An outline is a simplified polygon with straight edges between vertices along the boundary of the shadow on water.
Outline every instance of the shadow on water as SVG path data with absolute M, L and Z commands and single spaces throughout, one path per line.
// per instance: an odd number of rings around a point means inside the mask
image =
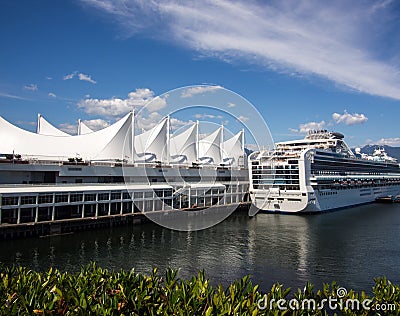
M 213 284 L 221 283 L 225 285 L 247 274 L 251 274 L 254 283 L 260 284 L 261 290 L 267 290 L 275 282 L 283 283 L 286 287 L 302 288 L 309 279 L 319 289 L 324 281 L 328 283 L 334 280 L 348 289 L 371 291 L 374 277 L 385 275 L 395 283 L 400 283 L 400 276 L 397 268 L 400 262 L 400 245 L 399 241 L 400 223 L 400 204 L 382 205 L 374 204 L 336 212 L 307 216 L 294 216 L 274 214 L 260 214 L 250 219 L 245 212 L 236 213 L 220 224 L 202 231 L 190 232 L 172 231 L 151 223 L 140 226 L 128 226 L 77 233 L 70 235 L 45 238 L 22 239 L 13 241 L 1 242 L 0 263 L 8 265 L 15 264 L 24 265 L 37 270 L 46 270 L 51 266 L 70 271 L 76 271 L 83 265 L 95 260 L 103 267 L 114 269 L 134 269 L 138 272 L 149 273 L 153 267 L 158 267 L 161 273 L 168 267 L 180 269 L 179 277 L 189 278 L 203 268 Z

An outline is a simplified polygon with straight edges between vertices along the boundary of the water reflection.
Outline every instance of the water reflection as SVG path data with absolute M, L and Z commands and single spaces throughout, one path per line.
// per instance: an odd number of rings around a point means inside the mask
M 220 283 L 226 284 L 247 274 L 251 274 L 254 282 L 260 284 L 262 290 L 267 290 L 275 281 L 291 287 L 303 287 L 306 281 L 310 280 L 320 288 L 323 282 L 337 281 L 347 288 L 370 290 L 375 276 L 385 275 L 398 284 L 400 277 L 396 269 L 400 260 L 399 228 L 400 224 L 400 205 L 371 205 L 338 212 L 309 216 L 292 216 L 272 214 L 259 214 L 253 218 L 249 218 L 246 212 L 235 214 L 220 224 L 204 231 L 181 232 L 168 230 L 153 224 L 138 226 L 121 227 L 76 233 L 72 235 L 1 242 L 0 262 L 7 264 L 15 263 L 37 269 L 45 270 L 52 266 L 71 271 L 77 271 L 81 265 L 96 261 L 102 266 L 112 269 L 135 269 L 140 272 L 149 273 L 153 267 L 158 267 L 162 273 L 166 267 L 180 268 L 179 276 L 187 278 L 203 269 L 214 284 Z

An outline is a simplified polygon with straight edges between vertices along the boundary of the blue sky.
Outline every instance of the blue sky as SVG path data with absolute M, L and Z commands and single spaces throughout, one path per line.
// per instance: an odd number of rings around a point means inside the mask
M 399 120 L 400 112 L 400 3 L 395 1 L 226 1 L 222 0 L 188 1 L 148 1 L 76 0 L 72 1 L 30 0 L 6 0 L 0 2 L 0 115 L 23 128 L 34 131 L 37 113 L 43 114 L 45 118 L 58 127 L 71 132 L 75 129 L 77 118 L 85 120 L 92 128 L 100 128 L 114 121 L 130 108 L 142 106 L 144 102 L 178 87 L 207 83 L 217 85 L 238 93 L 253 104 L 265 119 L 275 141 L 299 138 L 310 128 L 321 128 L 343 132 L 349 144 L 353 146 L 376 143 L 400 146 Z M 221 116 L 199 111 L 179 117 L 180 121 L 194 120 L 207 114 L 209 119 L 222 124 Z M 142 119 L 142 127 L 150 126 L 158 117 L 157 109 Z M 251 126 L 251 122 L 243 112 L 243 122 Z

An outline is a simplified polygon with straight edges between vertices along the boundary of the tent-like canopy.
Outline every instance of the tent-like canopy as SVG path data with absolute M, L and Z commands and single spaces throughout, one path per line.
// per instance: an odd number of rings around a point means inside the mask
M 85 160 L 114 160 L 121 159 L 132 160 L 132 129 L 133 117 L 131 112 L 114 124 L 99 131 L 84 135 L 72 136 L 59 136 L 38 134 L 29 132 L 21 129 L 13 125 L 0 116 L 0 154 L 19 154 L 23 157 L 45 160 L 63 160 L 75 157 L 79 157 Z
M 237 166 L 241 157 L 244 157 L 243 139 L 244 135 L 244 131 L 243 130 L 238 133 L 229 139 L 225 141 L 221 144 L 222 154 L 222 159 L 224 164 L 229 165 L 235 165 Z
M 37 134 L 53 136 L 70 136 L 70 135 L 62 131 L 51 124 L 40 114 L 38 114 L 37 127 Z
M 233 166 L 238 166 L 240 161 L 244 156 L 244 150 L 243 146 L 244 132 L 242 131 L 223 142 L 223 127 L 221 126 L 211 134 L 206 136 L 199 140 L 198 132 L 199 126 L 198 122 L 193 124 L 182 133 L 175 135 L 170 135 L 170 120 L 168 116 L 151 129 L 138 135 L 134 135 L 133 130 L 134 115 L 130 112 L 122 119 L 104 129 L 95 132 L 88 128 L 83 122 L 79 121 L 78 134 L 73 136 L 61 131 L 49 123 L 39 113 L 37 133 L 28 132 L 17 127 L 0 117 L 0 154 L 9 154 L 20 155 L 24 158 L 65 161 L 70 158 L 80 158 L 93 161 L 104 160 L 104 161 L 125 160 L 131 162 L 144 162 L 148 163 L 160 161 L 166 163 L 189 164 L 196 161 L 201 164 L 218 165 L 222 163 Z
M 78 122 L 78 127 L 77 134 L 79 135 L 83 135 L 88 134 L 93 132 L 93 130 L 88 127 L 84 122 L 79 119 Z
M 167 162 L 168 152 L 169 124 L 169 117 L 166 117 L 157 125 L 151 129 L 139 135 L 135 135 L 134 139 L 135 157 L 135 162 L 153 162 L 158 161 Z
M 221 151 L 220 144 L 221 146 L 222 127 L 220 127 L 211 134 L 199 140 L 198 149 L 199 153 L 198 155 L 200 163 L 205 164 L 221 164 Z
M 177 135 L 173 135 L 170 139 L 170 154 L 172 163 L 191 163 L 197 161 L 197 143 L 198 123 L 194 123 L 193 125 L 183 132 Z

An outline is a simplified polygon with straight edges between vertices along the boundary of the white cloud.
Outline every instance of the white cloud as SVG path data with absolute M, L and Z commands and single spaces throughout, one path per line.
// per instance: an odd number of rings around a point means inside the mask
M 148 108 L 145 108 L 149 111 L 156 111 L 167 106 L 166 98 L 154 97 L 154 92 L 146 88 L 141 88 L 129 93 L 127 99 L 115 98 L 105 99 L 87 98 L 80 101 L 79 100 L 78 107 L 84 110 L 86 113 L 107 118 L 117 118 L 128 113 L 130 111 L 134 109 L 139 109 L 148 104 Z
M 199 114 L 195 114 L 195 118 L 198 119 L 222 119 L 225 118 L 221 115 L 204 114 L 197 113 Z
M 242 115 L 238 117 L 237 120 L 244 123 L 250 120 L 249 119 L 249 118 L 245 116 L 242 116 Z
M 14 99 L 23 100 L 27 100 L 27 99 L 22 97 L 6 93 L 0 92 L 0 97 L 4 97 Z
M 33 91 L 37 91 L 38 89 L 38 88 L 37 84 L 28 84 L 30 85 L 25 85 L 24 88 L 26 90 Z
M 78 76 L 79 80 L 84 81 L 91 82 L 89 83 L 96 84 L 96 81 L 92 79 L 90 75 L 82 74 L 84 73 L 79 73 Z
M 73 135 L 77 133 L 77 126 L 75 124 L 67 123 L 63 123 L 59 124 L 59 129 L 63 131 L 68 134 Z
M 68 75 L 63 76 L 63 80 L 70 80 L 74 78 L 76 76 L 77 72 L 76 71 L 70 74 L 66 74 Z
M 294 129 L 289 129 L 293 132 L 298 132 L 302 134 L 306 134 L 307 133 L 311 130 L 321 130 L 325 128 L 326 124 L 325 120 L 320 122 L 310 122 L 302 124 L 299 125 L 299 129 L 298 130 Z
M 289 75 L 315 75 L 356 91 L 368 94 L 400 99 L 400 78 L 399 65 L 394 63 L 398 57 L 399 32 L 395 17 L 396 13 L 390 1 L 317 1 L 319 0 L 251 2 L 242 0 L 234 1 L 223 0 L 185 1 L 168 0 L 162 1 L 151 1 L 129 0 L 124 1 L 104 0 L 80 0 L 108 13 L 127 29 L 130 35 L 140 31 L 153 37 L 156 33 L 161 40 L 168 38 L 201 54 L 226 61 L 245 60 L 275 71 L 283 72 Z
M 222 89 L 222 87 L 218 85 L 214 86 L 208 85 L 210 86 L 201 86 L 191 87 L 184 89 L 181 95 L 182 98 L 187 98 L 192 97 L 195 95 L 202 94 L 210 92 L 213 92 L 217 90 Z
M 17 123 L 15 124 L 19 125 L 32 126 L 36 126 L 37 124 L 37 122 L 35 121 L 22 121 L 20 120 L 15 122 Z
M 48 76 L 44 77 L 48 80 L 52 80 L 53 78 Z
M 94 131 L 96 131 L 100 130 L 109 126 L 111 124 L 107 121 L 102 119 L 93 119 L 91 120 L 84 120 L 83 123 L 87 126 Z
M 177 131 L 177 133 L 179 133 L 181 132 L 180 129 L 190 124 L 191 124 L 195 123 L 191 120 L 187 121 L 183 121 L 179 119 L 172 117 L 171 116 L 170 121 L 171 128 L 173 131 Z
M 91 76 L 83 73 L 77 72 L 79 71 L 74 71 L 73 73 L 65 75 L 63 78 L 63 80 L 70 80 L 76 77 L 81 81 L 85 81 L 89 82 L 93 84 L 94 84 L 98 83 L 94 80 L 93 80 Z
M 344 123 L 344 124 L 348 125 L 352 125 L 365 123 L 368 119 L 364 114 L 354 113 L 355 114 L 350 114 L 346 111 L 345 110 L 343 114 L 335 113 L 332 114 L 332 117 L 336 124 Z
M 51 92 L 47 94 L 49 95 L 47 96 L 51 97 L 56 98 L 56 94 Z
M 227 105 L 228 108 L 231 108 L 236 107 L 236 104 L 231 102 L 230 101 Z
M 400 137 L 395 137 L 397 138 L 384 138 L 380 139 L 377 143 L 379 145 L 398 146 L 400 146 Z

